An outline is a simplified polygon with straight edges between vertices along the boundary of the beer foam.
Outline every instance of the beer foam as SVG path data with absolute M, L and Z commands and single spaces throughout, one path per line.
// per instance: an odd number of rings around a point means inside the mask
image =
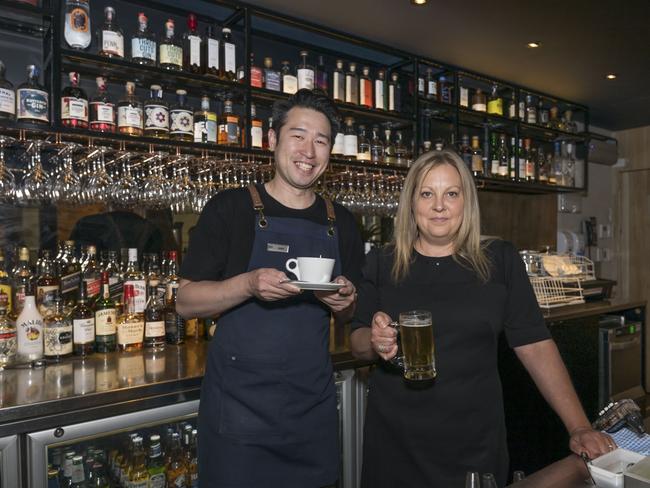
M 412 322 L 407 321 L 403 322 L 400 322 L 400 326 L 407 327 L 428 327 L 432 325 L 432 322 L 427 322 L 423 323 L 420 321 L 416 322 Z

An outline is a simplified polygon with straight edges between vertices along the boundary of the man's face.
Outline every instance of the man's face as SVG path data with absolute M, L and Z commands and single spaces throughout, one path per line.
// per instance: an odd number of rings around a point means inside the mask
M 275 154 L 276 174 L 283 182 L 297 189 L 311 188 L 327 167 L 331 150 L 331 130 L 329 121 L 325 115 L 312 109 L 300 107 L 294 107 L 287 112 L 286 122 L 282 127 L 279 135 L 273 130 L 269 131 L 269 147 Z

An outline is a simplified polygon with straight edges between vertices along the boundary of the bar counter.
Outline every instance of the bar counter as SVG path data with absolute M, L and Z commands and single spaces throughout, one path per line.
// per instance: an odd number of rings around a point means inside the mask
M 594 486 L 590 479 L 589 471 L 581 458 L 574 454 L 568 456 L 530 475 L 526 479 L 508 486 L 515 488 L 583 488 L 586 486 Z

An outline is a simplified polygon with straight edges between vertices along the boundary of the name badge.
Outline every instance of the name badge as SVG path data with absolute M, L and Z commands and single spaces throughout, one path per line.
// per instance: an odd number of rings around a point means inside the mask
M 269 252 L 288 253 L 289 251 L 289 245 L 278 244 L 274 243 L 268 243 L 267 246 L 267 251 Z

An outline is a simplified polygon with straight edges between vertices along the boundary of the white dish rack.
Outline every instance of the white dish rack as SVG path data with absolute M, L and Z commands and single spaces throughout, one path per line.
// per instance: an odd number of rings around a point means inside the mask
M 546 309 L 568 305 L 585 303 L 582 282 L 595 279 L 594 262 L 585 257 L 572 254 L 540 253 L 528 253 L 527 259 L 538 259 L 537 271 L 533 273 L 529 272 L 529 278 L 537 299 L 539 306 Z

